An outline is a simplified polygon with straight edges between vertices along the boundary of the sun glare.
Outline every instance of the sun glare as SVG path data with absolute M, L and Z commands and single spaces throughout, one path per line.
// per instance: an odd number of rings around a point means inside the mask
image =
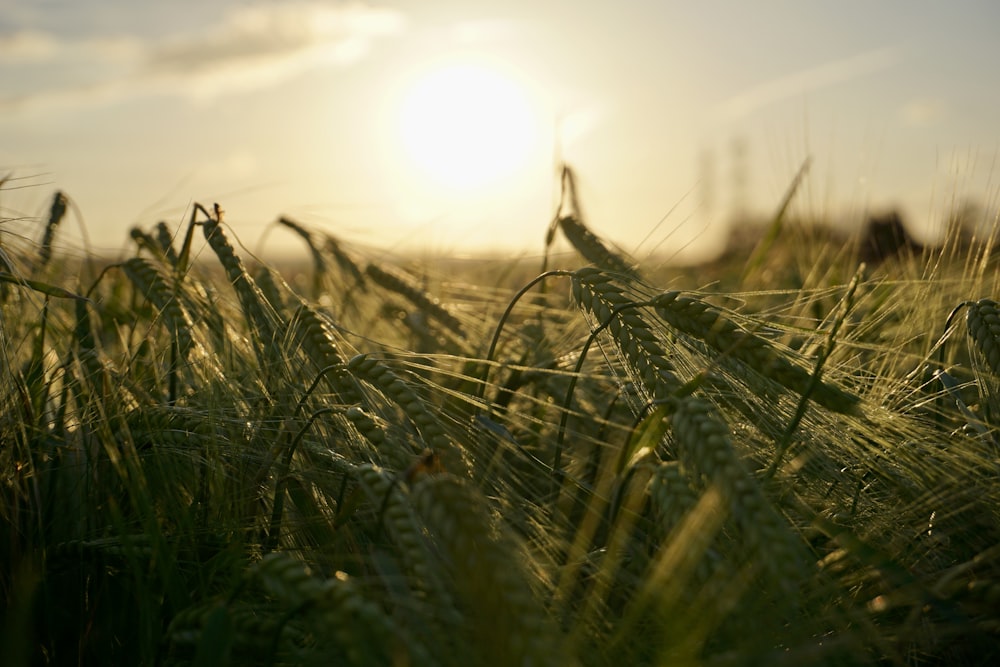
M 451 64 L 430 70 L 412 80 L 402 97 L 397 120 L 398 138 L 407 162 L 421 177 L 451 193 L 469 193 L 498 183 L 524 166 L 531 154 L 538 134 L 538 117 L 525 87 L 496 69 L 476 64 Z

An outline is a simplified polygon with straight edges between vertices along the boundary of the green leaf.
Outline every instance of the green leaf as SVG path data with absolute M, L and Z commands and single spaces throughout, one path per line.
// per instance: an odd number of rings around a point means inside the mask
M 63 288 L 38 281 L 21 278 L 10 273 L 6 272 L 0 272 L 0 282 L 6 282 L 26 287 L 38 292 L 57 298 L 63 298 L 84 299 L 84 297 L 69 291 Z
M 621 452 L 616 467 L 616 473 L 619 474 L 636 463 L 648 453 L 655 449 L 666 433 L 669 426 L 668 418 L 673 409 L 672 405 L 664 403 L 658 406 L 648 415 L 644 418 L 634 430 L 628 442 Z

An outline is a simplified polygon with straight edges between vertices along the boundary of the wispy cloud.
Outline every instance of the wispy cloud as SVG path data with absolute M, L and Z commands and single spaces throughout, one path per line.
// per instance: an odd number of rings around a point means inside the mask
M 910 100 L 899 109 L 899 116 L 904 125 L 911 127 L 927 127 L 943 120 L 947 114 L 947 105 L 942 99 L 925 98 Z
M 745 116 L 756 110 L 776 102 L 798 95 L 862 77 L 891 67 L 900 62 L 902 58 L 899 50 L 891 46 L 862 53 L 773 79 L 730 98 L 716 108 L 715 115 L 720 121 L 732 121 Z
M 0 111 L 41 105 L 103 102 L 142 94 L 172 94 L 205 97 L 274 85 L 300 72 L 319 66 L 347 66 L 368 56 L 376 39 L 402 31 L 405 23 L 403 15 L 394 10 L 374 8 L 359 4 L 331 6 L 314 2 L 293 2 L 271 5 L 251 5 L 232 10 L 216 24 L 199 30 L 150 40 L 116 36 L 100 36 L 77 40 L 62 40 L 45 32 L 23 31 L 0 36 L 0 68 L 10 68 L 27 63 L 38 69 L 21 91 L 0 96 Z M 60 68 L 79 74 L 70 81 Z
M 209 77 L 216 79 L 229 74 L 261 72 L 266 81 L 276 69 L 295 70 L 320 62 L 351 63 L 368 53 L 372 39 L 397 32 L 402 28 L 402 16 L 395 11 L 369 8 L 358 5 L 335 7 L 316 4 L 289 3 L 244 8 L 229 15 L 223 24 L 205 33 L 166 40 L 150 49 L 144 69 L 146 74 L 183 77 Z
M 59 44 L 55 37 L 45 32 L 34 30 L 24 30 L 0 36 L 0 63 L 9 64 L 18 64 L 38 62 L 48 60 L 55 56 L 59 49 Z

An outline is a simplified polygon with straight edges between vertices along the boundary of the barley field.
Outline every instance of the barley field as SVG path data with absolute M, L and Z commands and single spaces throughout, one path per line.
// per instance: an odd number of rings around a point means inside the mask
M 4 665 L 125 664 L 200 665 L 993 665 L 1000 659 L 1000 308 L 1000 278 L 993 238 L 951 237 L 944 246 L 861 266 L 856 247 L 819 242 L 779 213 L 753 254 L 723 268 L 661 269 L 637 264 L 589 229 L 569 197 L 550 225 L 539 264 L 499 261 L 478 273 L 388 260 L 285 217 L 272 232 L 299 237 L 313 261 L 306 271 L 285 272 L 257 260 L 239 244 L 239 225 L 218 206 L 195 206 L 185 226 L 133 230 L 128 258 L 62 257 L 56 239 L 69 205 L 57 192 L 48 219 L 31 239 L 0 233 L 0 591 L 4 608 L 0 661 Z M 560 237 L 573 254 L 551 252 Z

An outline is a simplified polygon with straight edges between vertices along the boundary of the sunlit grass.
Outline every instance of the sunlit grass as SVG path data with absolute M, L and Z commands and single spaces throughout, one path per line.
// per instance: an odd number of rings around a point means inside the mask
M 412 664 L 429 665 L 786 664 L 992 664 L 1000 655 L 1000 493 L 998 456 L 1000 288 L 992 246 L 951 239 L 946 246 L 859 269 L 854 249 L 778 238 L 751 261 L 718 267 L 715 289 L 680 272 L 650 275 L 590 231 L 574 210 L 555 219 L 550 237 L 562 232 L 580 255 L 545 258 L 526 280 L 522 262 L 464 274 L 376 259 L 317 230 L 283 218 L 274 233 L 294 233 L 306 244 L 312 265 L 295 276 L 260 264 L 242 251 L 220 208 L 196 207 L 183 229 L 137 230 L 130 258 L 118 264 L 61 256 L 54 240 L 66 208 L 58 198 L 35 243 L 0 235 L 0 528 L 3 664 Z

